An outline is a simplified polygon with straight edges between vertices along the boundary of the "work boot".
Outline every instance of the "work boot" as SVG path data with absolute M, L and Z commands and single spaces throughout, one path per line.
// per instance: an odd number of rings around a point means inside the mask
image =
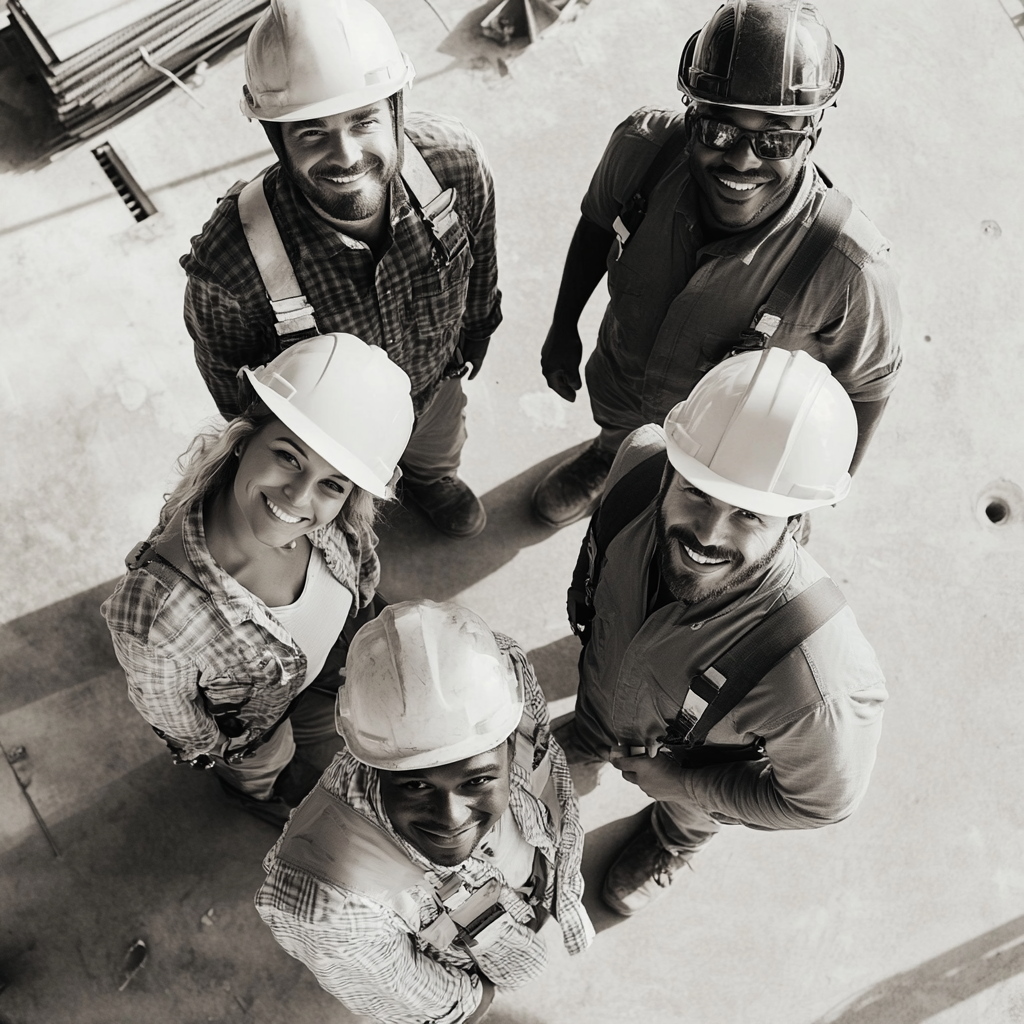
M 663 847 L 649 818 L 644 826 L 621 851 L 606 874 L 601 893 L 602 900 L 611 909 L 623 916 L 631 916 L 667 894 L 674 872 L 688 863 L 695 851 L 673 854 Z
M 561 528 L 593 514 L 600 500 L 608 474 L 615 456 L 614 451 L 601 447 L 596 440 L 582 452 L 563 461 L 547 473 L 534 490 L 532 498 L 533 513 L 540 522 L 550 527 Z
M 414 484 L 405 480 L 404 492 L 410 495 L 439 531 L 454 538 L 472 538 L 482 532 L 487 522 L 486 512 L 480 500 L 457 475 L 449 475 L 429 484 Z
M 234 786 L 218 774 L 217 780 L 228 803 L 274 826 L 280 830 L 287 824 L 290 814 L 294 807 L 279 796 L 274 796 L 267 800 L 262 800 L 252 796 Z
M 552 729 L 552 736 L 565 753 L 574 787 L 578 795 L 587 795 L 595 789 L 600 781 L 600 774 L 609 763 L 589 751 L 580 744 L 575 727 L 575 716 Z

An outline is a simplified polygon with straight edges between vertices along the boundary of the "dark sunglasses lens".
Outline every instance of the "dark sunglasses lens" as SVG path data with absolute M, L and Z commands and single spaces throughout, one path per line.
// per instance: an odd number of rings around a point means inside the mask
M 773 160 L 791 158 L 805 137 L 802 133 L 785 131 L 765 131 L 751 136 L 755 152 L 759 158 Z
M 696 123 L 699 141 L 704 145 L 714 149 L 725 150 L 731 148 L 741 135 L 740 129 L 733 125 L 708 118 L 699 118 Z

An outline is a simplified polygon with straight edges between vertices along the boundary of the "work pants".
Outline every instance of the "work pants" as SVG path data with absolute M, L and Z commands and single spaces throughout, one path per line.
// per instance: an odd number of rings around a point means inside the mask
M 332 742 L 340 748 L 342 744 L 335 727 L 335 697 L 318 689 L 308 688 L 301 695 L 290 717 L 280 724 L 271 737 L 238 764 L 228 764 L 220 755 L 213 755 L 216 772 L 233 787 L 258 800 L 269 800 L 273 795 L 274 783 L 299 750 L 326 742 Z
M 628 374 L 619 371 L 608 354 L 602 351 L 599 345 L 586 364 L 585 374 L 594 420 L 602 428 L 597 442 L 600 447 L 615 452 L 629 433 L 646 423 L 641 410 L 641 382 L 635 387 Z
M 435 483 L 443 477 L 456 475 L 459 467 L 462 449 L 466 441 L 465 412 L 466 399 L 462 389 L 462 378 L 452 378 L 442 383 L 428 406 L 416 419 L 410 440 L 400 462 L 405 480 L 415 486 Z

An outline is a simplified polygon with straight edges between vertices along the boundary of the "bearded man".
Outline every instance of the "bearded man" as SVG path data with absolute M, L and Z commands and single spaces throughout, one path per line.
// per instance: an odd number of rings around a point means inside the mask
M 644 425 L 627 437 L 614 462 L 595 523 L 637 488 L 637 470 L 662 466 L 660 490 L 599 549 L 589 534 L 591 621 L 586 631 L 575 717 L 554 731 L 570 763 L 583 767 L 610 761 L 654 800 L 650 816 L 614 861 L 604 881 L 602 900 L 619 914 L 631 915 L 667 892 L 673 876 L 725 823 L 765 830 L 814 828 L 842 820 L 852 813 L 866 791 L 879 738 L 886 687 L 874 653 L 841 595 L 818 564 L 794 539 L 808 510 L 844 499 L 850 488 L 849 467 L 857 441 L 857 418 L 850 398 L 825 365 L 804 352 L 770 349 L 731 356 L 713 368 L 667 416 L 664 426 Z M 736 653 L 757 630 L 757 648 Z
M 405 494 L 411 496 L 441 532 L 454 537 L 473 537 L 486 526 L 486 510 L 457 472 L 465 439 L 463 374 L 476 375 L 501 317 L 495 246 L 495 205 L 491 173 L 477 138 L 453 117 L 404 112 L 403 95 L 415 72 L 382 15 L 365 0 L 275 0 L 250 32 L 246 53 L 242 113 L 261 124 L 280 160 L 247 185 L 241 181 L 231 188 L 180 263 L 188 275 L 183 311 L 200 371 L 223 416 L 239 414 L 236 374 L 241 366 L 268 363 L 284 346 L 319 333 L 344 332 L 380 347 L 410 376 L 416 423 L 401 463 Z

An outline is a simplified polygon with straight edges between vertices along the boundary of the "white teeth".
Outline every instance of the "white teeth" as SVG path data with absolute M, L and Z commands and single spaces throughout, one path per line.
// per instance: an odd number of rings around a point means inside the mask
M 265 502 L 275 516 L 282 521 L 288 524 L 294 525 L 302 521 L 301 517 L 297 517 L 289 515 L 264 496 Z
M 741 183 L 722 178 L 718 178 L 719 181 L 728 188 L 738 191 L 750 191 L 759 186 L 758 183 Z
M 698 553 L 694 551 L 687 546 L 683 545 L 684 549 L 689 557 L 694 561 L 700 564 L 725 564 L 729 559 L 715 559 Z

